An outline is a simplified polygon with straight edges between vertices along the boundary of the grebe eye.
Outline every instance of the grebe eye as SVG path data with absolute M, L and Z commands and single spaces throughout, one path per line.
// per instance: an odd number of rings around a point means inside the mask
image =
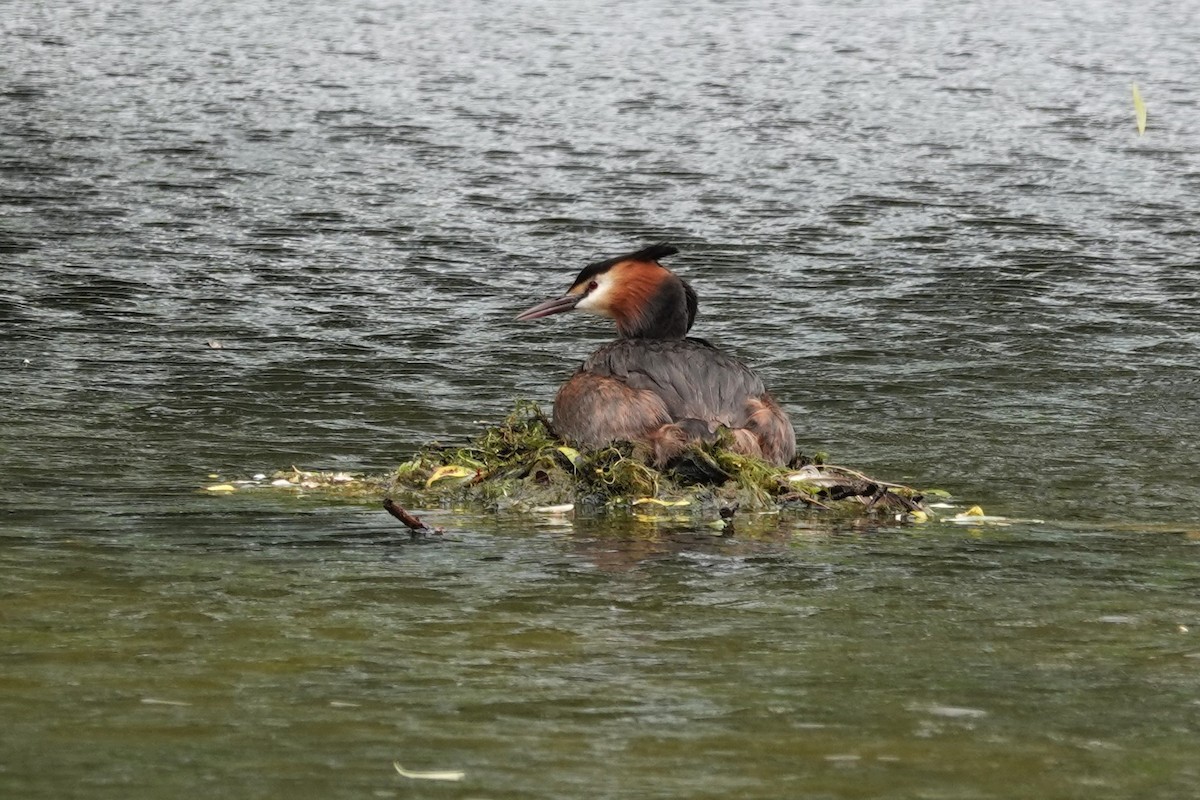
M 598 281 L 593 280 L 588 284 L 587 291 L 590 292 L 598 288 Z

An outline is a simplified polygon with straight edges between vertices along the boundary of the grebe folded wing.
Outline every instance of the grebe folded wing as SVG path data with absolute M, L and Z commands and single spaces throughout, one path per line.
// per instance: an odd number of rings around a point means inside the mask
M 761 380 L 747 367 L 703 341 L 691 338 L 679 340 L 622 339 L 603 347 L 585 361 L 582 371 L 614 378 L 634 389 L 649 391 L 660 397 L 673 420 L 695 418 L 732 426 L 740 420 L 746 398 L 759 395 L 765 391 Z
M 659 399 L 671 423 L 682 426 L 692 438 L 711 438 L 722 425 L 733 433 L 736 449 L 781 464 L 789 462 L 795 455 L 795 434 L 787 416 L 766 390 L 760 377 L 744 364 L 701 340 L 688 338 L 683 340 L 619 340 L 600 349 L 587 360 L 577 375 L 590 374 L 615 379 L 633 391 L 647 393 Z

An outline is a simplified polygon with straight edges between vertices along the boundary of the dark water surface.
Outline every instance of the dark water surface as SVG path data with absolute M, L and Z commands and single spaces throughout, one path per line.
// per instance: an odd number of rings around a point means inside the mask
M 1190 3 L 610 3 L 12 2 L 0 7 L 0 797 L 324 797 L 1178 797 L 1200 795 L 1200 433 L 1200 83 L 1200 7 Z M 840 529 L 788 517 L 724 541 L 693 525 L 439 515 L 453 537 L 430 546 L 398 546 L 393 522 L 379 511 L 282 498 L 197 494 L 209 474 L 244 475 L 290 466 L 382 471 L 428 439 L 461 440 L 522 396 L 542 400 L 609 330 L 594 320 L 512 321 L 515 312 L 563 287 L 585 262 L 663 239 L 684 249 L 672 262 L 702 296 L 697 332 L 755 364 L 796 421 L 801 447 L 887 477 L 943 487 L 992 513 L 1047 521 L 1001 528 Z M 391 771 L 393 759 L 412 769 L 464 769 L 463 783 L 408 782 Z M 1136 135 L 1129 83 L 1138 82 L 1150 111 L 1146 136 Z

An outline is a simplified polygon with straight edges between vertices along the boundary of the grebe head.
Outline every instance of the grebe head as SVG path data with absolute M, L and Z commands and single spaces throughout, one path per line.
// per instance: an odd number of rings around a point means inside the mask
M 624 338 L 681 339 L 690 331 L 697 309 L 697 296 L 690 286 L 660 264 L 658 260 L 677 253 L 677 247 L 659 243 L 635 252 L 591 264 L 582 270 L 565 295 L 543 302 L 521 313 L 516 319 L 520 321 L 532 320 L 572 310 L 584 311 L 610 317 L 615 321 L 619 335 Z

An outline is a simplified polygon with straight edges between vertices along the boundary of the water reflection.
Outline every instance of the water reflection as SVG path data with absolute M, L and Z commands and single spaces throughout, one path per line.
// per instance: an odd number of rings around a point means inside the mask
M 400 546 L 380 536 L 378 515 L 351 517 L 350 536 L 331 546 L 329 525 L 347 529 L 344 515 L 276 520 L 278 538 L 141 541 L 135 559 L 128 543 L 5 537 L 5 653 L 6 751 L 22 765 L 8 785 L 37 796 L 66 769 L 98 796 L 171 793 L 194 781 L 246 781 L 257 791 L 323 796 L 399 791 L 389 764 L 467 770 L 467 791 L 551 797 L 589 786 L 594 793 L 740 791 L 764 797 L 782 785 L 838 793 L 857 787 L 987 791 L 1002 794 L 1004 777 L 1019 768 L 1038 792 L 1068 791 L 1083 782 L 1118 795 L 1193 785 L 1195 767 L 1178 742 L 1189 735 L 1196 685 L 1189 628 L 1198 613 L 1186 539 L 1089 536 L 1057 529 L 969 532 L 795 532 L 791 540 L 728 543 L 677 530 L 639 538 L 585 526 L 546 534 L 514 528 L 465 529 L 435 545 Z M 1158 764 L 1153 777 L 1118 764 L 1148 758 Z

